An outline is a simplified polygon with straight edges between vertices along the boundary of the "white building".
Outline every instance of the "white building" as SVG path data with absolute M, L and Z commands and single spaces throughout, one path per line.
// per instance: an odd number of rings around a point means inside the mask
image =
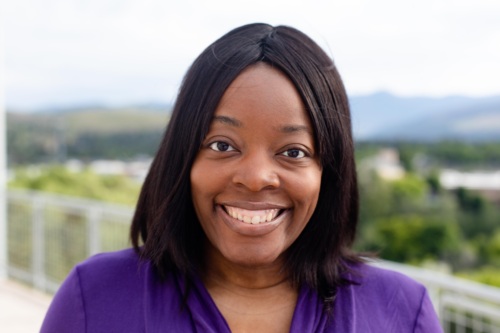
M 459 188 L 463 188 L 472 191 L 479 192 L 487 198 L 495 202 L 500 203 L 500 171 L 481 171 L 465 172 L 448 169 L 441 170 L 440 181 L 442 187 L 449 190 L 454 190 Z

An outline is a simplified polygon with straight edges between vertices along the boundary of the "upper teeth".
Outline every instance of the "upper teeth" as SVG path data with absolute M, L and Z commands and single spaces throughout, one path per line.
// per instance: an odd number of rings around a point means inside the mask
M 256 210 L 248 210 L 229 206 L 225 206 L 227 213 L 232 217 L 241 221 L 245 223 L 252 224 L 257 224 L 272 221 L 278 214 L 280 210 L 278 209 Z

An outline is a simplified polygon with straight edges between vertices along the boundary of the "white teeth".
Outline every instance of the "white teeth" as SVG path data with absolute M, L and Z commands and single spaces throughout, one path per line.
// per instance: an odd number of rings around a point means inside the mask
M 243 222 L 249 224 L 257 224 L 271 221 L 276 218 L 279 213 L 279 209 L 255 210 L 248 210 L 229 206 L 225 206 L 226 211 L 230 216 Z

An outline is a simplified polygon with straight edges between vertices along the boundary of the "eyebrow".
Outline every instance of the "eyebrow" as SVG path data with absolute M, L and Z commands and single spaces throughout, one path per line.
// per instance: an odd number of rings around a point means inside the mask
M 304 125 L 286 125 L 278 128 L 279 131 L 286 134 L 292 133 L 303 132 L 312 133 L 311 129 L 308 126 Z M 243 125 L 240 121 L 234 118 L 227 116 L 218 115 L 213 117 L 213 121 L 215 121 L 235 127 L 242 127 Z
M 218 115 L 220 116 L 214 116 L 213 121 L 215 121 L 230 125 L 236 127 L 241 127 L 242 125 L 242 124 L 239 120 L 226 116 L 222 116 Z
M 287 126 L 280 127 L 279 130 L 284 133 L 291 133 L 300 132 L 304 131 L 308 133 L 311 133 L 311 129 L 307 126 L 303 125 L 285 125 Z

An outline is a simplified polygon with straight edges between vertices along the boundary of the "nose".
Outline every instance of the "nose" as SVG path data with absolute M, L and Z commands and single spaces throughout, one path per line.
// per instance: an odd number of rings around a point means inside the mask
M 265 152 L 254 152 L 243 155 L 235 169 L 233 176 L 233 182 L 235 185 L 244 187 L 253 192 L 256 192 L 267 189 L 274 189 L 280 187 L 280 179 L 277 170 L 277 165 L 272 156 L 270 156 Z

